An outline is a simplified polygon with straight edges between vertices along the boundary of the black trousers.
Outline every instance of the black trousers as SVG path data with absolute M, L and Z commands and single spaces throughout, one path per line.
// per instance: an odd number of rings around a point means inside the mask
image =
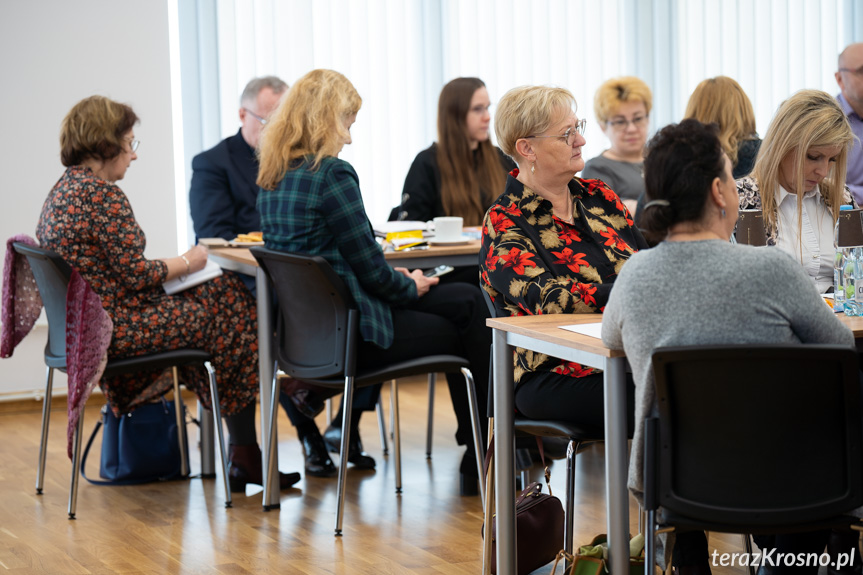
M 455 282 L 433 286 L 427 294 L 408 306 L 392 308 L 392 314 L 395 338 L 388 350 L 364 341 L 357 350 L 358 367 L 367 368 L 418 358 L 427 355 L 448 354 L 461 356 L 468 360 L 475 383 L 483 433 L 487 428 L 486 410 L 488 390 L 491 331 L 485 324 L 488 312 L 479 287 L 475 284 Z M 459 372 L 446 375 L 453 406 L 457 421 L 456 439 L 459 445 L 471 445 L 472 433 L 467 392 L 463 376 Z
M 579 378 L 548 372 L 534 372 L 523 376 L 516 390 L 515 397 L 515 406 L 519 413 L 528 418 L 535 419 L 551 419 L 604 428 L 604 407 L 603 374 L 595 374 Z M 634 427 L 634 384 L 631 374 L 627 374 L 627 411 L 628 435 L 632 438 Z

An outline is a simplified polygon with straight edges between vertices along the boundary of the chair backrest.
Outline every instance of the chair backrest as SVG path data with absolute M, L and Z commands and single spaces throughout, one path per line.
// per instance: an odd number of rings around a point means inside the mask
M 57 359 L 65 358 L 66 298 L 72 270 L 68 263 L 57 253 L 46 249 L 18 242 L 12 244 L 17 253 L 26 257 L 30 265 L 42 299 L 49 325 L 49 337 L 45 352 L 46 360 L 50 356 Z
M 657 349 L 653 356 L 658 410 L 658 439 L 645 451 L 648 475 L 652 463 L 656 472 L 655 482 L 645 477 L 646 485 L 656 486 L 652 495 L 660 506 L 684 517 L 732 525 L 772 526 L 809 523 L 841 515 L 863 504 L 863 461 L 859 372 L 856 352 L 846 347 L 810 344 L 787 346 L 702 346 Z
M 277 356 L 280 368 L 292 377 L 299 379 L 322 379 L 340 377 L 354 373 L 353 361 L 357 336 L 357 314 L 348 288 L 324 258 L 277 251 L 261 247 L 254 247 L 250 250 L 267 275 L 278 299 L 277 337 Z

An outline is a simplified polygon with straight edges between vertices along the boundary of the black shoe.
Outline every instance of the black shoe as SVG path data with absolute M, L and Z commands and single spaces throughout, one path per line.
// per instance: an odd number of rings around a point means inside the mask
M 317 477 L 331 477 L 337 475 L 337 469 L 328 454 L 326 446 L 322 438 L 318 432 L 313 434 L 308 434 L 301 439 L 305 460 L 305 466 L 306 474 Z
M 476 457 L 475 453 L 472 449 L 468 449 L 463 456 L 460 466 L 459 487 L 461 496 L 475 496 L 479 495 L 479 479 L 477 473 Z
M 261 470 L 261 452 L 257 444 L 242 446 L 230 445 L 229 452 L 229 474 L 228 479 L 231 492 L 244 492 L 247 483 L 263 485 L 263 480 Z M 301 478 L 299 473 L 285 473 L 279 472 L 279 478 L 280 490 L 284 490 L 296 484 Z
M 349 442 L 348 462 L 352 463 L 357 469 L 374 469 L 376 465 L 375 460 L 370 456 L 364 452 L 358 430 L 352 430 Z M 336 428 L 329 426 L 323 435 L 323 440 L 330 452 L 338 454 L 340 450 L 342 434 L 340 428 Z

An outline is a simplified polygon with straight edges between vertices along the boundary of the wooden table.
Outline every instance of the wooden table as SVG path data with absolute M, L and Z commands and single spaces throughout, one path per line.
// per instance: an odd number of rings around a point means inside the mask
M 251 253 L 247 248 L 211 248 L 209 250 L 209 257 L 224 269 L 256 277 L 259 360 L 259 373 L 261 416 L 261 429 L 268 429 L 271 406 L 271 398 L 270 393 L 274 367 L 274 357 L 272 337 L 274 330 L 272 312 L 272 299 L 266 276 Z M 444 263 L 456 267 L 478 264 L 479 240 L 473 240 L 465 244 L 456 246 L 431 246 L 427 249 L 398 252 L 385 252 L 385 258 L 393 267 L 422 268 L 431 268 Z M 278 476 L 278 450 L 275 449 L 273 473 L 263 494 L 263 506 L 266 511 L 279 507 L 280 495 Z M 264 436 L 261 442 L 262 455 L 269 451 L 269 436 Z
M 497 527 L 497 575 L 515 575 L 516 562 L 516 538 L 513 430 L 514 399 L 513 370 L 513 347 L 521 347 L 569 361 L 601 369 L 604 373 L 604 394 L 607 529 L 611 565 L 629 565 L 629 518 L 627 484 L 626 358 L 622 350 L 611 350 L 596 338 L 564 330 L 559 326 L 601 322 L 601 316 L 594 314 L 551 314 L 547 315 L 488 319 L 487 324 L 493 331 L 493 361 L 495 457 L 495 499 Z
M 627 565 L 629 560 L 629 517 L 627 485 L 628 475 L 626 413 L 626 359 L 622 350 L 610 350 L 600 339 L 564 330 L 560 326 L 601 322 L 601 316 L 593 314 L 562 314 L 489 319 L 486 324 L 493 329 L 493 371 L 495 427 L 495 463 L 497 526 L 497 562 L 499 575 L 514 575 L 516 563 L 516 538 L 513 434 L 514 392 L 512 361 L 513 347 L 520 347 L 604 370 L 607 529 L 611 565 Z M 849 317 L 837 313 L 837 318 L 853 332 L 859 350 L 863 352 L 863 317 Z

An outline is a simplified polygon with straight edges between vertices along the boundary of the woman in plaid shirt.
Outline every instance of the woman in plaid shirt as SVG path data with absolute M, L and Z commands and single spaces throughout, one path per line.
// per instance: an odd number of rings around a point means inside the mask
M 426 278 L 421 271 L 390 267 L 374 237 L 361 197 L 357 174 L 351 165 L 337 157 L 344 145 L 351 143 L 350 129 L 363 102 L 351 83 L 340 72 L 314 69 L 296 83 L 271 118 L 261 137 L 258 207 L 267 248 L 324 257 L 347 284 L 360 312 L 361 344 L 356 357 L 360 367 L 371 367 L 433 354 L 452 354 L 468 358 L 477 386 L 481 413 L 485 413 L 491 334 L 485 324 L 488 313 L 478 286 L 460 282 L 438 286 L 438 278 Z M 466 393 L 460 374 L 446 374 L 458 422 L 456 441 L 469 446 L 461 465 L 463 494 L 477 493 L 475 456 L 471 448 L 471 425 Z M 360 410 L 352 423 L 351 437 L 359 437 L 356 429 Z

